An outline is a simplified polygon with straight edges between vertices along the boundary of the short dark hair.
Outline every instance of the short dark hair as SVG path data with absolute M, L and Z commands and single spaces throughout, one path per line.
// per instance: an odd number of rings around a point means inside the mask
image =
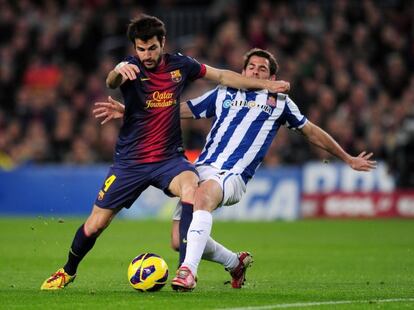
M 278 72 L 279 68 L 279 66 L 273 54 L 268 51 L 262 49 L 256 48 L 254 48 L 250 50 L 244 55 L 244 64 L 243 69 L 246 69 L 251 57 L 254 56 L 262 57 L 268 59 L 269 63 L 269 67 L 270 75 L 274 75 Z
M 141 14 L 136 18 L 132 20 L 128 26 L 127 35 L 131 42 L 135 45 L 135 39 L 140 39 L 144 41 L 147 41 L 155 36 L 161 44 L 164 36 L 165 38 L 166 32 L 165 25 L 161 20 L 154 16 L 150 16 L 145 14 Z

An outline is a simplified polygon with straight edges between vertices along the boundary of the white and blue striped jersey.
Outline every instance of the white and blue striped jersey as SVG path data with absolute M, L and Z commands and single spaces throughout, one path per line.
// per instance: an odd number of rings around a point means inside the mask
M 291 129 L 298 129 L 303 127 L 307 121 L 306 117 L 301 114 L 296 104 L 285 94 L 270 93 L 266 90 L 252 91 L 246 91 L 223 86 L 218 87 L 197 98 L 186 102 L 195 118 L 216 118 L 206 139 L 206 143 L 200 155 L 195 163 L 196 166 L 205 165 L 210 165 L 222 170 L 231 170 L 234 174 L 240 174 L 246 184 L 250 180 L 261 163 L 270 145 L 280 126 L 284 125 Z

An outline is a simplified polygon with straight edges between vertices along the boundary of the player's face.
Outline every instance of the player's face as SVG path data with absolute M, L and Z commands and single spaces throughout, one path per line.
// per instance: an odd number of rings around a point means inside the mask
M 140 38 L 135 39 L 135 48 L 138 57 L 143 64 L 147 69 L 152 69 L 156 67 L 160 61 L 165 39 L 165 37 L 161 43 L 156 36 L 155 36 L 150 39 L 146 41 L 139 39 Z
M 242 75 L 251 78 L 264 79 L 275 80 L 275 75 L 270 75 L 270 69 L 269 60 L 263 57 L 262 57 L 255 55 L 251 56 L 247 65 L 245 69 L 243 70 Z

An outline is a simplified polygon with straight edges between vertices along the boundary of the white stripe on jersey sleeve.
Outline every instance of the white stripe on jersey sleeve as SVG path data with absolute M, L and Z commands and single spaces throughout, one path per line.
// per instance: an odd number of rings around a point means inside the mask
M 207 100 L 209 96 L 213 96 L 214 94 L 213 93 L 218 91 L 218 87 L 215 88 L 196 98 L 187 101 L 187 105 L 188 105 L 192 113 L 194 118 L 206 118 L 207 116 L 207 112 L 209 109 L 211 102 L 209 101 L 205 101 Z
M 291 98 L 287 97 L 286 98 L 286 104 L 291 113 L 289 113 L 286 117 L 286 123 L 285 125 L 290 129 L 300 129 L 306 124 L 307 120 L 307 119 L 300 111 L 297 105 L 295 104 Z

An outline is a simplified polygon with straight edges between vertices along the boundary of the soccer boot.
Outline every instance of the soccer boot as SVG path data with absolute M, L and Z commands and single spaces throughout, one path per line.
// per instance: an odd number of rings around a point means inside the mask
M 231 284 L 233 288 L 240 288 L 243 286 L 246 279 L 246 273 L 247 269 L 253 262 L 253 256 L 248 252 L 240 252 L 237 254 L 239 263 L 235 268 L 231 269 L 232 270 L 227 269 L 232 277 Z
M 196 286 L 196 279 L 189 268 L 185 266 L 182 266 L 177 270 L 175 278 L 172 281 L 171 285 L 173 289 L 173 290 L 186 292 L 188 291 L 192 291 Z
M 63 268 L 60 268 L 47 279 L 45 280 L 41 286 L 40 290 L 56 290 L 61 289 L 68 285 L 69 283 L 73 282 L 76 276 L 76 275 L 71 276 L 65 272 Z

